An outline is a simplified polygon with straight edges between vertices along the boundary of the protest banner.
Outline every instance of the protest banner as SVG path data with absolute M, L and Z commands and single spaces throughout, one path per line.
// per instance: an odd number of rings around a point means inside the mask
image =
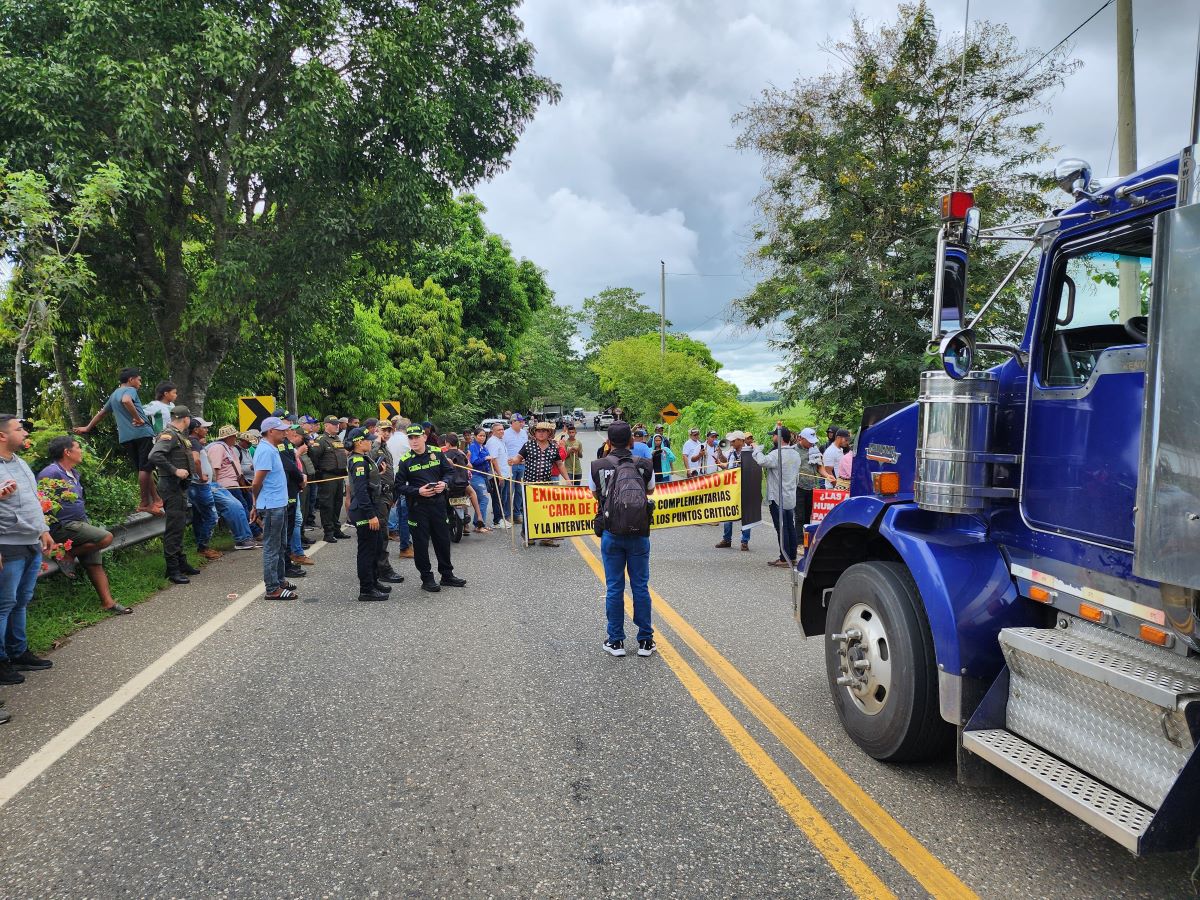
M 816 524 L 822 521 L 835 506 L 849 497 L 849 490 L 815 488 L 813 492 L 813 503 L 810 524 Z
M 740 469 L 733 470 L 657 485 L 652 496 L 655 506 L 651 529 L 657 529 L 734 520 L 739 522 L 742 517 L 742 482 Z M 589 488 L 525 483 L 525 537 L 530 541 L 593 534 L 593 525 L 597 510 L 597 504 Z

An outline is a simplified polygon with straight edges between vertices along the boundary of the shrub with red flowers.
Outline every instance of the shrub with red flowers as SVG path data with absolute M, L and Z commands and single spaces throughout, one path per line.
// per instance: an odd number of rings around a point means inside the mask
M 73 502 L 79 499 L 72 484 L 62 479 L 43 478 L 38 481 L 38 497 L 43 512 L 49 525 L 55 523 L 64 502 Z

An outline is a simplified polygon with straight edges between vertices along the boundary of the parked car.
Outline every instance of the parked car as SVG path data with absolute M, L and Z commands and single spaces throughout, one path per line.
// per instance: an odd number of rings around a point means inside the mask
M 615 417 L 611 414 L 605 413 L 599 416 L 597 421 L 598 423 L 598 429 L 605 430 L 615 421 Z
M 490 434 L 493 425 L 498 423 L 507 427 L 509 423 L 505 420 L 501 418 L 496 418 L 494 417 L 485 419 L 480 423 L 478 427 L 482 428 Z
M 576 407 L 573 412 L 573 417 L 577 422 L 581 422 L 585 420 L 586 416 L 585 411 L 580 407 Z

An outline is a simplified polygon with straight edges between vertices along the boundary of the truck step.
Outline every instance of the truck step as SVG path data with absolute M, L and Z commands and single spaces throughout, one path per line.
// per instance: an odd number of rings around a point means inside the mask
M 1010 675 L 1007 704 L 1003 722 L 994 722 L 1152 809 L 1158 808 L 1195 748 L 1195 739 L 1188 721 L 1187 706 L 1200 697 L 1200 668 L 1194 661 L 1077 620 L 1068 629 L 1004 628 L 999 637 Z
M 991 729 L 962 733 L 963 746 L 1002 770 L 1119 843 L 1131 852 L 1138 853 L 1140 839 L 1152 821 L 1154 812 L 1066 763 L 1024 739 L 1004 729 Z

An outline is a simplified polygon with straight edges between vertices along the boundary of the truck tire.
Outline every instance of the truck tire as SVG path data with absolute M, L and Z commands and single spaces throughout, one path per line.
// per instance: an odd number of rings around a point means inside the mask
M 896 762 L 925 760 L 942 754 L 950 745 L 954 730 L 941 718 L 938 700 L 937 666 L 929 627 L 915 582 L 905 566 L 894 562 L 873 561 L 853 565 L 839 577 L 830 599 L 827 617 L 826 670 L 833 699 L 845 730 L 856 744 L 876 760 Z

